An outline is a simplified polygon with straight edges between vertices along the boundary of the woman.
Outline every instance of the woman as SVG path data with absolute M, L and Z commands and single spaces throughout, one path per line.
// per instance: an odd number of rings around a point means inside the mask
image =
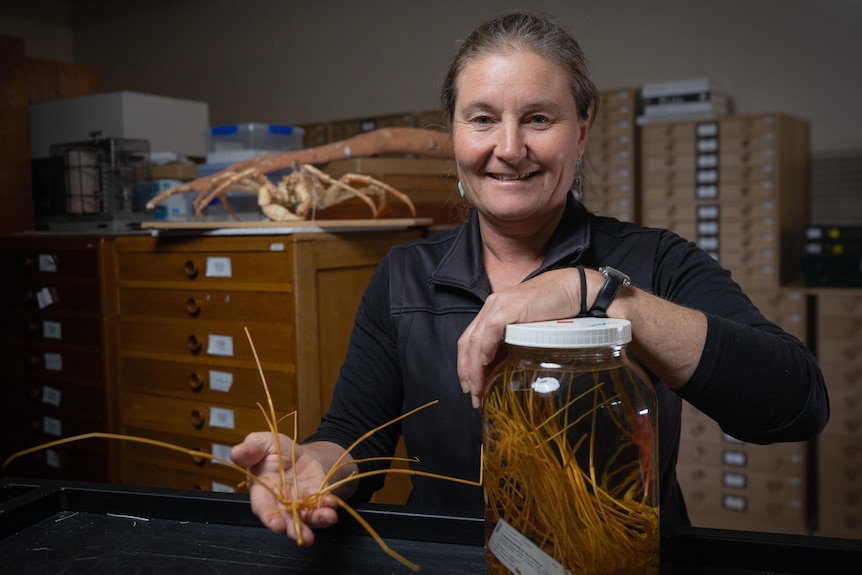
M 587 143 L 589 125 L 596 112 L 597 92 L 580 46 L 556 23 L 529 13 L 515 13 L 485 22 L 462 45 L 451 66 L 441 95 L 451 128 L 460 189 L 474 209 L 466 223 L 453 231 L 393 249 L 377 270 L 363 298 L 330 410 L 316 433 L 295 449 L 299 497 L 317 490 L 326 471 L 358 435 L 432 399 L 440 402 L 365 440 L 350 456 L 357 459 L 392 454 L 401 432 L 409 455 L 419 459 L 414 468 L 467 479 L 478 477 L 481 430 L 481 403 L 485 378 L 501 351 L 500 342 L 507 324 L 570 317 L 596 309 L 631 321 L 633 340 L 628 349 L 648 370 L 660 398 L 660 516 L 664 526 L 689 522 L 675 474 L 679 438 L 681 400 L 687 400 L 719 422 L 728 434 L 753 443 L 810 439 L 824 427 L 828 416 L 828 402 L 821 373 L 811 353 L 797 340 L 763 318 L 723 268 L 692 244 L 665 230 L 648 229 L 589 214 L 569 192 Z M 482 488 L 414 476 L 410 504 L 427 507 L 482 510 Z M 253 434 L 232 450 L 233 459 L 261 476 L 275 472 L 276 458 L 269 433 Z M 269 528 L 297 537 L 292 520 L 285 521 L 268 492 L 253 484 L 251 494 L 253 510 Z M 301 517 L 304 541 L 314 541 L 310 528 L 331 525 L 336 519 L 333 502 L 327 501 Z M 341 487 L 339 495 L 366 499 L 383 483 L 380 475 Z M 337 477 L 382 466 L 378 463 L 351 464 L 337 471 Z M 615 268 L 629 275 L 632 285 L 625 285 Z M 282 438 L 282 453 L 289 453 L 289 439 Z

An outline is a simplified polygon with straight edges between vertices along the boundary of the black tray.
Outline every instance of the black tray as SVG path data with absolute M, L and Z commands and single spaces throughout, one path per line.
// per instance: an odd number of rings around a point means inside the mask
M 336 527 L 317 532 L 315 545 L 304 548 L 264 528 L 251 513 L 247 496 L 242 495 L 7 478 L 0 482 L 0 573 L 30 574 L 79 573 L 177 573 L 199 571 L 226 574 L 370 574 L 411 572 L 383 552 L 348 515 L 343 516 Z M 857 574 L 862 572 L 862 541 L 694 528 L 685 528 L 662 533 L 662 575 L 806 575 Z M 408 512 L 402 507 L 366 505 L 360 511 L 394 550 L 421 565 L 423 574 L 485 574 L 482 519 L 474 516 Z

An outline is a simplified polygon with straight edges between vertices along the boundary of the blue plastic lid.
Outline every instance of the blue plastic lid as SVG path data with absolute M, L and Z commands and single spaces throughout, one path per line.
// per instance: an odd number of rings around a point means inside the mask
M 210 133 L 215 136 L 220 136 L 234 134 L 240 131 L 240 125 L 225 125 L 211 128 Z M 289 135 L 293 134 L 296 130 L 294 127 L 281 125 L 260 125 L 261 127 L 265 126 L 270 133 L 276 134 Z M 248 125 L 253 129 L 255 124 Z

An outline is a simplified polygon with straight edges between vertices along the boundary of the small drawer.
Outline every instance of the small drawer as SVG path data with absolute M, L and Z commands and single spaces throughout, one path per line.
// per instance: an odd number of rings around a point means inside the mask
M 295 320 L 295 296 L 293 292 L 218 290 L 201 290 L 191 287 L 183 289 L 153 289 L 152 288 L 120 288 L 119 293 L 119 305 L 120 315 L 125 319 L 157 316 L 172 319 L 186 319 L 245 322 L 259 322 L 264 321 L 280 324 L 292 324 Z
M 26 281 L 13 280 L 0 282 L 0 302 L 3 307 L 31 311 L 40 311 L 61 314 L 69 312 L 90 312 L 96 314 L 101 312 L 98 282 L 85 280 L 74 282 L 62 282 L 54 281 L 38 282 L 30 280 Z
M 257 403 L 266 404 L 266 395 L 257 367 L 240 367 L 228 364 L 222 365 L 202 358 L 195 361 L 179 362 L 148 358 L 127 356 L 120 359 L 120 384 L 124 390 L 190 400 L 252 406 Z M 295 370 L 285 370 L 283 365 L 275 368 L 263 363 L 264 375 L 275 406 L 282 411 L 293 411 L 297 406 L 297 386 Z
M 82 345 L 102 345 L 102 332 L 101 319 L 95 316 L 87 317 L 64 316 L 50 313 L 25 313 L 9 314 L 6 319 L 0 323 L 0 337 L 25 339 L 31 341 L 59 342 Z
M 254 357 L 243 324 L 232 322 L 182 322 L 174 323 L 160 322 L 152 323 L 121 321 L 118 327 L 118 337 L 120 354 L 151 354 L 181 358 L 201 357 L 239 360 L 253 363 Z M 268 363 L 295 364 L 297 352 L 294 325 L 256 325 L 247 326 L 261 362 Z
M 151 463 L 134 460 L 124 460 L 122 466 L 123 482 L 128 484 L 177 489 L 216 492 L 241 493 L 247 492 L 247 488 L 241 486 L 246 479 L 238 476 L 232 480 L 213 475 L 205 470 L 190 473 L 186 471 L 163 466 L 156 466 Z
M 117 264 L 118 278 L 122 285 L 126 282 L 175 282 L 188 285 L 192 282 L 216 286 L 225 286 L 230 285 L 232 289 L 239 289 L 237 284 L 279 284 L 282 289 L 287 289 L 294 281 L 291 251 L 283 252 L 245 252 L 239 253 L 227 252 L 215 253 L 181 252 L 145 253 L 122 253 L 118 255 Z
M 87 383 L 98 384 L 103 380 L 104 372 L 103 349 L 97 346 L 76 346 L 61 344 L 37 342 L 30 343 L 23 341 L 0 345 L 0 359 L 3 363 L 7 377 L 11 375 L 27 378 L 40 378 L 47 382 Z
M 190 436 L 204 440 L 230 444 L 241 441 L 249 433 L 267 429 L 266 422 L 260 410 L 256 405 L 238 406 L 200 401 L 184 400 L 137 393 L 123 393 L 119 404 L 123 414 L 123 424 L 125 429 L 144 429 Z M 281 424 L 281 431 L 287 434 L 292 433 L 292 418 L 286 418 Z M 288 411 L 278 411 L 277 417 L 284 417 Z

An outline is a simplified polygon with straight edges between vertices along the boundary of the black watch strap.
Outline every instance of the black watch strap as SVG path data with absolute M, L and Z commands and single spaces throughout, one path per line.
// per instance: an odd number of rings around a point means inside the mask
M 604 275 L 605 280 L 596 298 L 587 315 L 594 317 L 606 317 L 609 306 L 620 290 L 624 286 L 630 285 L 630 277 L 624 273 L 609 266 L 602 266 L 597 270 Z

